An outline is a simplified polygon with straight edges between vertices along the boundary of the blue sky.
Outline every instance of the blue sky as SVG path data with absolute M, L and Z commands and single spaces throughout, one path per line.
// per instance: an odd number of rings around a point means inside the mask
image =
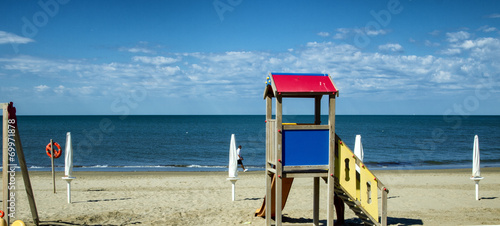
M 364 1 L 271 1 L 229 0 L 199 1 L 95 1 L 55 0 L 25 1 L 5 0 L 0 2 L 0 102 L 14 102 L 20 115 L 181 114 L 265 114 L 265 102 L 262 97 L 268 72 L 329 73 L 340 91 L 336 108 L 338 114 L 500 115 L 500 1 L 416 1 L 410 0 Z M 284 114 L 313 114 L 313 102 L 309 99 L 285 100 Z

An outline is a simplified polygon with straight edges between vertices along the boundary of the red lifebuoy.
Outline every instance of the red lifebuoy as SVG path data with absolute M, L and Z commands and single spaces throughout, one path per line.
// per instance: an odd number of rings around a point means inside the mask
M 0 211 L 0 218 L 3 218 L 4 217 L 4 213 L 1 209 Z
M 53 143 L 55 147 L 53 150 L 54 154 L 54 158 L 59 158 L 61 155 L 61 149 L 60 145 L 56 142 Z M 51 144 L 49 143 L 46 147 L 46 153 L 50 158 L 51 156 Z

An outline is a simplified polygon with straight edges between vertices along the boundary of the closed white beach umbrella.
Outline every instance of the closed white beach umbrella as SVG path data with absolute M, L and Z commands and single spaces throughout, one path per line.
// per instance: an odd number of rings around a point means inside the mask
M 66 177 L 70 177 L 72 176 L 73 166 L 73 150 L 72 146 L 71 133 L 69 132 L 67 132 L 66 142 L 65 151 L 65 175 Z
M 73 152 L 71 134 L 70 132 L 67 132 L 66 142 L 65 149 L 65 177 L 61 178 L 67 182 L 67 202 L 71 204 L 71 181 L 77 178 L 73 177 L 72 178 L 73 164 Z
M 235 184 L 238 179 L 239 181 L 239 178 L 237 178 L 238 174 L 237 169 L 238 165 L 237 164 L 238 159 L 236 145 L 235 135 L 233 134 L 232 133 L 231 138 L 229 152 L 229 158 L 228 173 L 229 177 L 226 179 L 229 180 L 232 184 L 232 201 L 236 200 L 235 199 Z
M 361 141 L 361 135 L 356 135 L 355 142 L 354 150 L 354 154 L 362 161 L 363 161 L 364 155 L 363 147 Z M 356 171 L 359 172 L 360 170 L 360 169 L 357 163 L 356 166 Z
M 480 155 L 479 148 L 478 137 L 476 134 L 474 138 L 473 155 L 473 164 L 472 173 L 472 177 L 480 177 Z
M 236 146 L 235 135 L 233 134 L 232 133 L 231 138 L 229 152 L 229 163 L 228 168 L 229 178 L 236 178 L 238 175 L 237 167 L 238 167 L 237 163 L 238 157 L 236 151 L 237 151 Z
M 473 153 L 473 160 L 472 175 L 470 179 L 474 181 L 475 183 L 475 194 L 476 200 L 479 200 L 479 182 L 484 178 L 480 176 L 480 155 L 479 146 L 478 137 L 476 134 L 474 138 Z

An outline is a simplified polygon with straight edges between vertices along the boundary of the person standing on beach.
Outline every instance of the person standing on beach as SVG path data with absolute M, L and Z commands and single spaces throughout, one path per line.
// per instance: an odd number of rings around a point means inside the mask
M 244 171 L 245 172 L 249 170 L 247 168 L 246 170 L 242 162 L 243 158 L 240 154 L 242 146 L 240 145 L 239 145 L 237 150 L 237 154 L 238 158 L 237 163 L 241 165 L 241 166 Z

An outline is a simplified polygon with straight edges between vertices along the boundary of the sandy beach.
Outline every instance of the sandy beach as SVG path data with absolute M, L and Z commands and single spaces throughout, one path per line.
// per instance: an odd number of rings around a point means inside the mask
M 265 219 L 254 216 L 255 210 L 261 206 L 265 192 L 265 177 L 263 171 L 244 172 L 239 173 L 240 180 L 236 183 L 236 200 L 231 202 L 231 183 L 226 180 L 227 172 L 73 172 L 77 179 L 72 182 L 72 204 L 67 204 L 66 191 L 66 182 L 61 179 L 63 172 L 56 172 L 56 181 L 57 193 L 53 194 L 53 186 L 50 172 L 30 172 L 31 179 L 41 225 L 242 225 L 264 225 Z M 485 179 L 480 182 L 480 201 L 475 200 L 474 183 L 470 179 L 471 169 L 427 170 L 375 171 L 376 175 L 390 188 L 388 207 L 388 221 L 390 225 L 500 225 L 500 168 L 483 168 L 482 175 Z M 288 201 L 284 210 L 284 219 L 291 223 L 312 223 L 312 178 L 301 178 L 294 181 Z M 20 171 L 16 175 L 16 211 L 14 220 L 20 219 L 31 225 L 33 224 Z M 346 225 L 356 225 L 362 222 L 346 207 Z M 322 223 L 326 223 L 326 202 L 320 203 L 320 218 Z M 321 184 L 321 201 L 326 199 L 326 184 Z

